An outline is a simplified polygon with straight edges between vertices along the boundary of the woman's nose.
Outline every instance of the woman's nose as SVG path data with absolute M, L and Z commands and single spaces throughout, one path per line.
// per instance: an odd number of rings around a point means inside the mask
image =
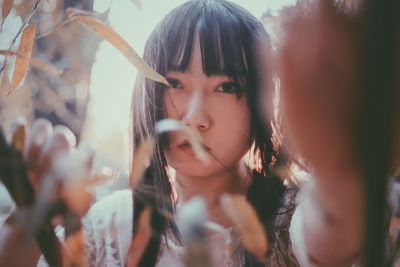
M 199 90 L 195 90 L 192 94 L 190 98 L 184 115 L 182 119 L 183 123 L 187 125 L 200 131 L 204 131 L 210 128 L 212 124 L 211 119 L 206 108 L 206 103 L 207 99 L 203 92 Z

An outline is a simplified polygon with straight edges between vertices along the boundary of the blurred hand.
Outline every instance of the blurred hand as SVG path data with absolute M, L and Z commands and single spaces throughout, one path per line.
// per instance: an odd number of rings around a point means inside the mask
M 326 174 L 354 168 L 356 156 L 355 130 L 357 117 L 359 88 L 357 48 L 357 30 L 355 25 L 345 17 L 337 14 L 330 5 L 330 1 L 320 1 L 320 5 L 313 7 L 307 11 L 289 14 L 284 28 L 285 34 L 278 52 L 277 61 L 278 70 L 281 81 L 281 111 L 283 128 L 290 150 L 301 157 L 312 170 Z
M 284 26 L 284 37 L 278 51 L 277 59 L 278 73 L 281 80 L 281 110 L 283 127 L 291 151 L 300 156 L 313 171 L 322 173 L 321 177 L 329 177 L 330 173 L 337 175 L 341 169 L 345 173 L 358 173 L 359 159 L 357 144 L 357 127 L 359 126 L 360 90 L 360 31 L 358 27 L 358 20 L 340 13 L 333 7 L 331 1 L 317 1 L 317 5 L 309 6 L 303 12 L 295 11 L 286 14 L 287 20 Z M 397 104 L 395 124 L 395 133 L 394 154 L 392 158 L 391 171 L 393 172 L 400 163 L 400 108 Z M 400 77 L 398 84 L 397 100 L 400 98 Z
M 17 205 L 16 211 L 9 219 L 7 224 L 0 228 L 0 255 L 7 255 L 7 259 L 0 260 L 0 265 L 24 266 L 34 264 L 41 253 L 50 266 L 85 266 L 84 243 L 80 219 L 88 210 L 92 201 L 92 196 L 86 190 L 86 186 L 90 180 L 93 155 L 91 151 L 76 147 L 75 137 L 69 129 L 63 126 L 53 127 L 47 120 L 39 119 L 33 123 L 28 131 L 23 124 L 16 124 L 13 131 L 11 145 L 7 144 L 3 133 L 1 137 L 1 155 L 2 159 L 0 169 L 1 178 Z M 65 237 L 64 243 L 62 247 L 55 234 L 52 223 L 62 223 L 65 228 Z M 20 257 L 20 253 L 13 252 L 25 251 L 28 258 Z
M 61 200 L 65 202 L 71 212 L 79 216 L 83 216 L 89 208 L 92 201 L 92 196 L 85 190 L 85 179 L 89 178 L 91 172 L 93 157 L 91 151 L 76 148 L 76 141 L 72 132 L 66 126 L 57 126 L 53 127 L 49 121 L 42 119 L 38 119 L 32 125 L 26 136 L 23 151 L 23 157 L 26 163 L 27 171 L 27 175 L 36 192 L 37 197 L 36 201 L 35 205 L 55 203 Z

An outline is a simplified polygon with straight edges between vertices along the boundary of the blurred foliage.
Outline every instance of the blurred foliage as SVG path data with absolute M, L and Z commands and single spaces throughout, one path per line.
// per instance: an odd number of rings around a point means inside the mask
M 36 25 L 36 35 L 33 46 L 30 65 L 22 83 L 10 93 L 10 78 L 15 66 L 15 56 L 0 56 L 1 75 L 0 92 L 0 119 L 2 127 L 7 128 L 14 119 L 19 116 L 24 116 L 30 121 L 37 117 L 45 117 L 55 124 L 61 124 L 69 126 L 78 138 L 82 129 L 86 114 L 86 109 L 89 97 L 89 88 L 91 67 L 94 61 L 96 51 L 100 40 L 96 35 L 89 33 L 89 30 L 74 22 L 64 23 L 66 19 L 65 9 L 71 6 L 91 12 L 93 5 L 93 0 L 74 1 L 49 0 L 43 1 L 35 1 L 26 0 L 22 1 L 14 1 L 12 8 L 8 16 L 3 19 L 3 27 L 0 33 L 1 39 L 16 40 L 11 47 L 5 41 L 0 49 L 15 51 L 18 47 L 20 34 L 14 32 L 30 24 Z M 100 18 L 105 19 L 108 14 L 102 14 Z M 14 28 L 22 22 L 19 29 Z

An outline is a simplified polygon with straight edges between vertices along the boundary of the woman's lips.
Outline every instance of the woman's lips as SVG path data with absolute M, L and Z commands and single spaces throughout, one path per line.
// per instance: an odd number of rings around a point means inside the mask
M 183 143 L 179 145 L 178 146 L 179 149 L 187 154 L 194 156 L 195 154 L 190 143 L 186 142 Z
M 192 155 L 190 156 L 195 156 L 194 150 L 193 149 L 191 145 L 188 141 L 185 141 L 183 142 L 177 146 L 179 149 L 187 154 Z M 211 150 L 209 147 L 203 144 L 202 145 L 204 150 L 207 152 Z

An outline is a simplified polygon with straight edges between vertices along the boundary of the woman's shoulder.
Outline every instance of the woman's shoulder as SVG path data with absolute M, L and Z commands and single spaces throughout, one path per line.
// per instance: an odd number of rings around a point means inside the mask
M 128 189 L 116 191 L 105 197 L 99 200 L 89 209 L 88 213 L 84 216 L 83 220 L 100 221 L 109 220 L 117 216 L 123 216 L 132 215 L 133 208 L 132 197 L 132 191 Z
M 86 215 L 82 219 L 82 223 L 85 231 L 94 232 L 104 235 L 106 232 L 115 231 L 120 231 L 120 229 L 124 229 L 124 231 L 131 229 L 132 217 L 133 211 L 132 190 L 124 190 L 116 191 L 105 197 L 99 200 L 91 207 Z M 117 229 L 112 229 L 115 227 Z
M 132 190 L 122 190 L 116 191 L 96 202 L 91 208 L 82 220 L 82 224 L 87 255 L 90 266 L 120 266 L 128 252 L 132 235 L 132 221 L 133 211 Z
M 88 262 L 88 266 L 120 266 L 127 254 L 131 239 L 133 206 L 131 190 L 116 191 L 105 197 L 99 200 L 93 205 L 82 219 L 82 228 L 84 237 L 85 247 Z M 63 227 L 57 227 L 56 232 L 58 238 L 63 242 L 65 231 Z M 48 267 L 43 255 L 38 262 L 38 267 Z

